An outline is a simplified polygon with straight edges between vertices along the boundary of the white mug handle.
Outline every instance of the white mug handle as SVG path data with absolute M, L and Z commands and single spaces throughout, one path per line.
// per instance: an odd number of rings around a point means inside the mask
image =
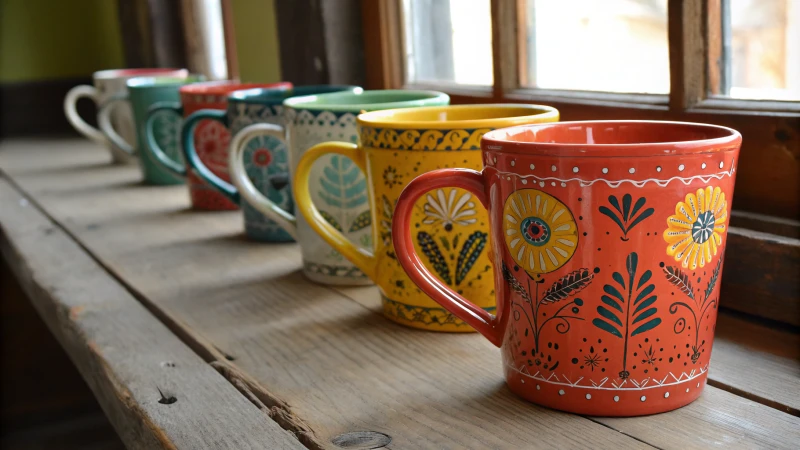
M 119 93 L 108 99 L 102 106 L 98 114 L 98 125 L 105 138 L 109 140 L 118 148 L 122 150 L 129 155 L 133 156 L 135 152 L 134 146 L 128 142 L 115 130 L 111 121 L 111 113 L 118 102 L 129 101 L 127 93 Z
M 238 132 L 231 140 L 229 155 L 229 170 L 232 182 L 243 199 L 257 210 L 275 222 L 296 240 L 298 239 L 296 218 L 290 213 L 281 208 L 261 193 L 252 182 L 246 172 L 243 159 L 245 147 L 250 140 L 258 136 L 272 136 L 286 144 L 285 128 L 278 125 L 262 123 L 247 126 Z
M 67 94 L 64 100 L 64 111 L 67 118 L 74 128 L 86 137 L 100 144 L 107 144 L 108 141 L 100 130 L 90 125 L 81 118 L 77 112 L 76 105 L 78 100 L 83 97 L 88 97 L 97 103 L 98 99 L 98 92 L 95 87 L 87 85 L 80 85 L 72 88 Z

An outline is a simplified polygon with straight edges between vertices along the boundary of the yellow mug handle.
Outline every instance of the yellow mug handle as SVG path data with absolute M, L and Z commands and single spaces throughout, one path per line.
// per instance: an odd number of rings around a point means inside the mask
M 326 154 L 337 154 L 350 158 L 366 175 L 366 158 L 363 149 L 354 144 L 341 142 L 328 142 L 313 146 L 303 154 L 295 171 L 293 189 L 297 208 L 307 221 L 313 230 L 319 234 L 326 242 L 343 255 L 364 273 L 368 277 L 375 281 L 376 258 L 370 251 L 356 246 L 339 231 L 327 221 L 313 203 L 311 195 L 309 183 L 312 166 L 315 161 Z

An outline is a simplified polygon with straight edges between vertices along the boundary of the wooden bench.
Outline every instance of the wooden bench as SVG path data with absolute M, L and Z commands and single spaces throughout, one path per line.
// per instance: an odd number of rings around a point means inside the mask
M 731 311 L 720 311 L 707 388 L 699 400 L 676 411 L 647 417 L 619 419 L 576 416 L 547 409 L 517 399 L 504 385 L 499 351 L 478 335 L 427 333 L 398 326 L 382 318 L 377 288 L 332 288 L 309 283 L 300 273 L 300 255 L 296 244 L 260 244 L 244 239 L 241 212 L 191 212 L 185 186 L 142 187 L 137 166 L 111 166 L 106 151 L 79 140 L 17 140 L 0 143 L 0 250 L 36 308 L 83 375 L 123 441 L 131 448 L 382 448 L 700 448 L 800 448 L 800 340 L 796 329 Z

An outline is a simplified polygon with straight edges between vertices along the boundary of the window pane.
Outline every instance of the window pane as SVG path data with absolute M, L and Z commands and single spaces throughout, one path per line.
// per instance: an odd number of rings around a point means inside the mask
M 474 85 L 493 85 L 493 75 L 490 0 L 404 0 L 403 5 L 407 76 L 407 82 L 445 82 Z
M 800 100 L 800 0 L 727 0 L 723 7 L 723 39 L 730 46 L 722 51 L 728 65 L 726 73 L 729 77 L 729 95 L 737 98 L 791 100 Z M 725 94 L 725 84 L 723 80 L 723 94 Z
M 665 94 L 669 92 L 669 59 L 667 27 L 667 0 L 526 0 L 528 69 L 525 84 L 533 88 Z

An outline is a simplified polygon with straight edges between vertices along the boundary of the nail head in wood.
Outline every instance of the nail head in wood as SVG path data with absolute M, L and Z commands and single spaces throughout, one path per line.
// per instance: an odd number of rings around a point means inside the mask
M 333 438 L 331 442 L 338 447 L 350 449 L 355 449 L 364 450 L 381 448 L 386 446 L 392 441 L 391 437 L 383 433 L 371 431 L 356 431 L 341 434 Z

